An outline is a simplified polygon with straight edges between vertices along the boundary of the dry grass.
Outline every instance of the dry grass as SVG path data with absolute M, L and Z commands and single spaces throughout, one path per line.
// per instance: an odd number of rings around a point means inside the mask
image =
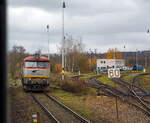
M 150 75 L 144 75 L 139 77 L 140 81 L 141 82 L 143 87 L 148 90 L 150 91 Z
M 94 123 L 108 122 L 115 123 L 146 123 L 150 122 L 150 119 L 146 116 L 142 112 L 138 110 L 134 107 L 118 99 L 118 105 L 119 115 L 119 119 L 116 118 L 116 111 L 115 98 L 108 97 L 104 96 L 96 96 L 96 93 L 91 94 L 91 93 L 86 94 L 88 95 L 81 95 L 79 96 L 73 93 L 71 93 L 64 91 L 56 89 L 56 90 L 52 92 L 52 96 L 53 95 L 63 102 L 65 104 L 70 107 L 75 111 L 83 116 L 84 116 Z
M 121 123 L 119 122 L 124 123 L 142 123 L 150 121 L 150 119 L 148 119 L 148 117 L 144 115 L 144 114 L 133 107 L 128 105 L 128 104 L 123 103 L 122 101 L 118 100 L 119 117 L 118 121 L 116 118 L 116 111 L 115 98 L 106 97 L 102 97 L 96 98 L 90 97 L 92 98 L 87 99 L 85 105 L 89 107 L 91 110 L 95 110 L 95 116 L 100 116 L 104 119 L 108 120 L 114 123 L 114 122 L 117 123 L 115 122 Z
M 80 93 L 86 91 L 86 86 L 84 81 L 83 80 L 79 80 L 73 81 L 69 79 L 65 79 L 65 80 L 61 82 L 61 88 L 66 91 L 74 93 Z
M 8 107 L 9 117 L 8 121 L 11 123 L 31 123 L 32 121 L 32 115 L 38 113 L 36 112 L 40 112 L 40 116 L 41 122 L 39 123 L 48 123 L 50 122 L 48 117 L 46 116 L 44 111 L 41 110 L 41 109 L 35 102 L 31 97 L 31 96 L 23 91 L 21 86 L 17 85 L 19 86 L 13 86 L 8 89 Z
M 150 120 L 145 114 L 138 110 L 134 107 L 118 99 L 119 118 L 118 120 L 116 117 L 116 111 L 115 98 L 108 97 L 104 96 L 98 97 L 95 95 L 97 94 L 95 90 L 89 91 L 86 90 L 92 90 L 90 89 L 84 89 L 80 92 L 81 91 L 76 91 L 72 93 L 73 88 L 75 88 L 79 87 L 80 84 L 77 82 L 73 82 L 69 80 L 66 80 L 62 85 L 62 81 L 61 81 L 58 83 L 66 89 L 63 89 L 68 91 L 64 91 L 59 89 L 54 89 L 56 90 L 50 93 L 60 100 L 66 105 L 70 107 L 75 111 L 83 116 L 84 116 L 94 123 L 108 122 L 115 123 L 149 123 L 150 121 Z M 133 76 L 130 74 L 128 79 L 131 79 Z M 86 94 L 83 94 L 83 92 L 86 92 Z M 107 77 L 104 77 L 104 81 L 106 78 Z M 78 92 L 79 92 L 79 94 L 75 93 Z
M 97 78 L 97 80 L 105 84 L 107 84 L 113 87 L 114 87 L 114 81 L 113 83 L 112 79 L 108 78 L 108 74 L 103 74 L 103 75 Z
M 67 77 L 71 77 L 79 75 L 77 74 L 79 73 L 75 73 L 67 72 L 65 70 L 65 76 Z
M 91 78 L 92 77 L 96 76 L 96 74 L 94 73 L 83 73 L 82 75 L 81 73 L 80 79 L 83 80 L 87 80 Z
M 123 74 L 121 77 L 121 79 L 125 81 L 130 82 L 135 76 L 135 75 L 139 74 L 137 73 L 131 72 L 133 73 Z

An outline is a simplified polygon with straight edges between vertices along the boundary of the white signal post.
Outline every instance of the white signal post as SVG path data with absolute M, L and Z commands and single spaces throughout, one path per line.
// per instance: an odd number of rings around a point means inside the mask
M 65 47 L 64 42 L 65 39 L 64 34 L 64 10 L 66 7 L 65 2 L 63 2 L 62 11 L 62 80 L 64 80 L 64 45 Z
M 146 69 L 148 65 L 147 66 L 147 62 L 148 54 L 146 53 L 144 54 L 145 60 L 145 71 L 146 73 Z M 150 32 L 149 28 L 147 31 L 147 34 L 149 34 Z
M 47 25 L 47 29 L 48 37 L 48 60 L 49 58 L 49 25 Z
M 47 29 L 48 37 L 48 59 L 50 59 L 50 55 L 49 46 L 49 25 L 47 25 Z M 50 67 L 50 73 L 51 71 L 51 65 L 49 61 Z

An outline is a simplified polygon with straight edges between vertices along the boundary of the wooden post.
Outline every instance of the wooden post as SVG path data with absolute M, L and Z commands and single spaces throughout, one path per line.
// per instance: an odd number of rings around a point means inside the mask
M 40 123 L 40 114 L 41 113 L 37 112 L 37 123 Z
M 117 119 L 119 118 L 118 110 L 118 106 L 117 95 L 115 99 L 116 107 Z M 116 83 L 114 81 L 114 85 L 116 89 Z

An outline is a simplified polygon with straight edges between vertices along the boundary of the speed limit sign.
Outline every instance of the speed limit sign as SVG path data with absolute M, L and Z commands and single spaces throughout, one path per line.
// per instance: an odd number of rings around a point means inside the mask
M 108 69 L 108 78 L 120 78 L 120 69 Z

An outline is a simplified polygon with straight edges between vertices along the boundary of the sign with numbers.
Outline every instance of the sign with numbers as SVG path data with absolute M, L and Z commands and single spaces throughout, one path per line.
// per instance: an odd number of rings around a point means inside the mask
M 108 78 L 120 78 L 120 69 L 108 69 Z

